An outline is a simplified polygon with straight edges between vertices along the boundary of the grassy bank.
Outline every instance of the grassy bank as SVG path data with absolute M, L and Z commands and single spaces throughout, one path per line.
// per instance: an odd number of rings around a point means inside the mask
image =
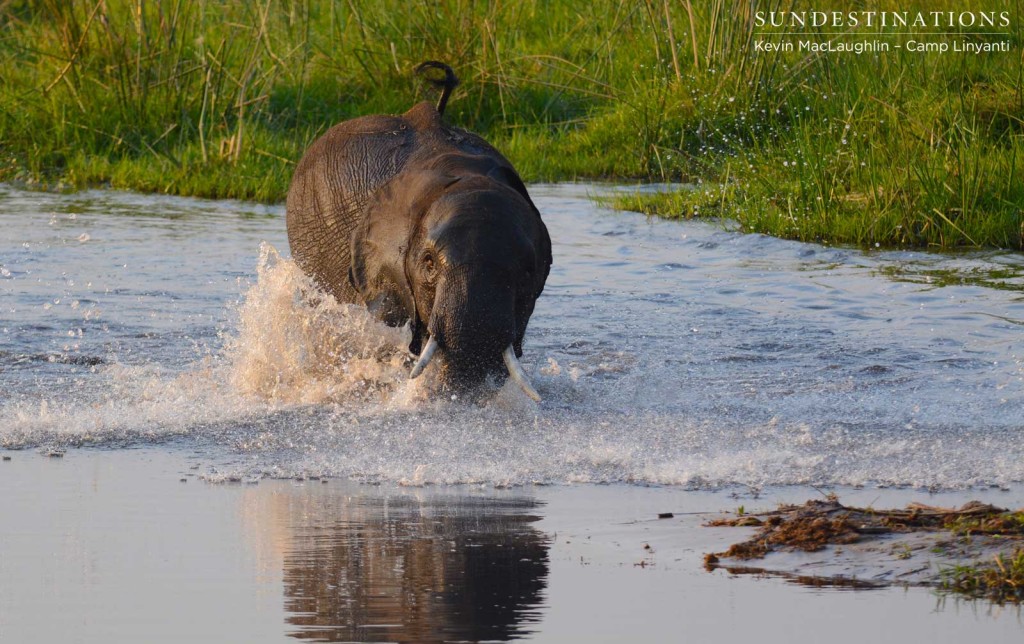
M 97 184 L 150 191 L 275 201 L 284 198 L 293 165 L 308 144 L 336 121 L 367 113 L 403 111 L 429 93 L 410 78 L 410 69 L 425 58 L 450 61 L 464 80 L 448 110 L 453 122 L 482 133 L 504 150 L 528 180 L 604 179 L 702 182 L 698 190 L 625 200 L 616 205 L 672 217 L 720 214 L 737 220 L 743 229 L 800 239 L 874 246 L 988 246 L 1021 248 L 1024 199 L 1024 102 L 1020 0 L 952 1 L 877 0 L 870 9 L 898 11 L 1008 11 L 1011 25 L 970 29 L 1009 34 L 971 37 L 971 41 L 1009 40 L 1010 53 L 912 53 L 903 48 L 873 55 L 755 50 L 765 31 L 754 23 L 755 10 L 816 10 L 808 3 L 779 0 L 752 3 L 600 0 L 526 0 L 510 3 L 453 0 L 431 5 L 393 1 L 173 0 L 0 0 L 0 179 L 76 187 Z M 836 0 L 828 9 L 862 10 L 865 3 Z M 811 39 L 856 40 L 830 29 Z M 912 36 L 882 36 L 894 44 Z

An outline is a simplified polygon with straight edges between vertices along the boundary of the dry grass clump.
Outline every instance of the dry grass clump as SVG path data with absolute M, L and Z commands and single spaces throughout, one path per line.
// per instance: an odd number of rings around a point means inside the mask
M 831 545 L 842 545 L 868 541 L 886 535 L 927 531 L 937 534 L 936 544 L 969 543 L 975 539 L 982 539 L 990 546 L 999 550 L 990 561 L 948 566 L 941 570 L 937 583 L 942 590 L 1000 602 L 1024 602 L 1024 511 L 1013 511 L 974 501 L 955 509 L 913 504 L 904 509 L 882 510 L 844 506 L 834 496 L 823 500 L 812 500 L 801 506 L 788 505 L 771 512 L 710 521 L 708 526 L 757 527 L 757 532 L 748 540 L 732 545 L 726 551 L 705 555 L 705 566 L 710 570 L 720 567 L 722 558 L 745 560 L 763 558 L 771 552 L 782 550 L 813 552 Z

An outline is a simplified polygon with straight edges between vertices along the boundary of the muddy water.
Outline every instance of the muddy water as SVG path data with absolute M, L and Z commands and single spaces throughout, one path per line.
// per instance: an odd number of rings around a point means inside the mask
M 596 208 L 582 186 L 536 186 L 532 190 L 555 242 L 555 265 L 527 335 L 524 363 L 544 401 L 538 406 L 512 387 L 498 388 L 484 404 L 432 397 L 430 375 L 408 382 L 407 331 L 380 326 L 359 309 L 317 298 L 287 256 L 282 208 L 98 191 L 63 196 L 0 187 L 0 448 L 14 460 L 1 464 L 0 573 L 19 584 L 0 591 L 0 632 L 27 637 L 42 620 L 55 637 L 87 624 L 82 641 L 154 637 L 150 622 L 179 637 L 273 641 L 289 636 L 326 641 L 569 639 L 663 638 L 699 623 L 712 638 L 716 624 L 750 614 L 778 627 L 781 641 L 797 641 L 785 626 L 809 591 L 779 591 L 782 581 L 731 580 L 699 572 L 700 553 L 721 548 L 697 524 L 658 528 L 655 560 L 644 547 L 650 527 L 622 528 L 660 511 L 733 509 L 759 490 L 791 486 L 866 486 L 875 503 L 879 487 L 939 490 L 958 501 L 991 487 L 1004 505 L 1020 505 L 1024 468 L 1024 258 L 995 252 L 948 256 L 903 252 L 866 253 L 736 234 L 717 224 L 662 222 Z M 1008 612 L 940 607 L 926 591 L 913 591 L 902 604 L 907 616 L 878 623 L 909 632 L 1020 634 L 1020 620 Z M 858 600 L 817 591 L 813 602 L 823 611 L 879 617 L 903 590 Z M 46 620 L 56 595 L 62 617 Z M 238 630 L 224 631 L 223 614 Z

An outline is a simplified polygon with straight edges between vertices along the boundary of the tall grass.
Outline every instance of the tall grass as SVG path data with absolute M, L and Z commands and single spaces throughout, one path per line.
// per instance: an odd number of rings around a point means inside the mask
M 429 93 L 412 79 L 409 71 L 425 58 L 449 61 L 464 80 L 448 110 L 451 121 L 484 134 L 507 153 L 528 180 L 591 178 L 702 182 L 702 189 L 623 205 L 671 216 L 718 213 L 738 220 L 745 229 L 791 237 L 868 245 L 998 246 L 1020 248 L 1024 191 L 1018 168 L 1024 160 L 1024 107 L 1019 0 L 891 0 L 830 2 L 831 10 L 1010 10 L 1012 54 L 956 55 L 887 54 L 852 56 L 754 51 L 756 11 L 817 8 L 796 0 L 629 0 L 524 0 L 512 3 L 451 0 L 435 3 L 281 0 L 0 0 L 0 178 L 74 187 L 93 184 L 185 194 L 280 200 L 302 150 L 333 123 L 365 113 L 400 113 Z
M 614 205 L 675 218 L 712 214 L 735 219 L 744 230 L 804 240 L 875 247 L 994 247 L 1024 249 L 1024 182 L 1019 169 L 1024 158 L 1024 61 L 1019 2 L 955 3 L 869 3 L 873 9 L 910 10 L 1008 10 L 1013 17 L 1009 37 L 994 36 L 989 40 L 1010 40 L 1012 52 L 988 54 L 923 54 L 897 48 L 874 55 L 854 55 L 781 52 L 749 56 L 756 31 L 748 14 L 739 14 L 714 1 L 703 23 L 712 54 L 718 52 L 719 85 L 701 94 L 702 103 L 693 119 L 679 118 L 697 137 L 674 145 L 661 136 L 665 157 L 675 149 L 684 152 L 697 188 L 666 194 L 625 195 L 614 200 Z M 708 74 L 697 74 L 674 85 L 696 96 Z M 783 10 L 809 7 L 805 2 L 759 3 Z M 835 30 L 819 34 L 819 42 L 837 38 Z M 722 39 L 719 23 L 731 26 L 727 40 Z M 686 105 L 686 96 L 668 100 L 669 105 Z M 852 2 L 836 9 L 866 8 Z

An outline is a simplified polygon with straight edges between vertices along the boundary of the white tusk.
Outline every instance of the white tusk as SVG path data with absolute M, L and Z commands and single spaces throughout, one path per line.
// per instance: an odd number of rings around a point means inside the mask
M 541 397 L 531 385 L 521 365 L 516 357 L 511 343 L 503 352 L 503 359 L 511 377 L 530 398 L 537 402 L 541 402 Z
M 436 351 L 439 345 L 436 339 L 431 337 L 426 345 L 423 349 L 419 357 L 410 374 L 410 379 L 414 379 L 418 377 L 429 363 L 433 355 Z

